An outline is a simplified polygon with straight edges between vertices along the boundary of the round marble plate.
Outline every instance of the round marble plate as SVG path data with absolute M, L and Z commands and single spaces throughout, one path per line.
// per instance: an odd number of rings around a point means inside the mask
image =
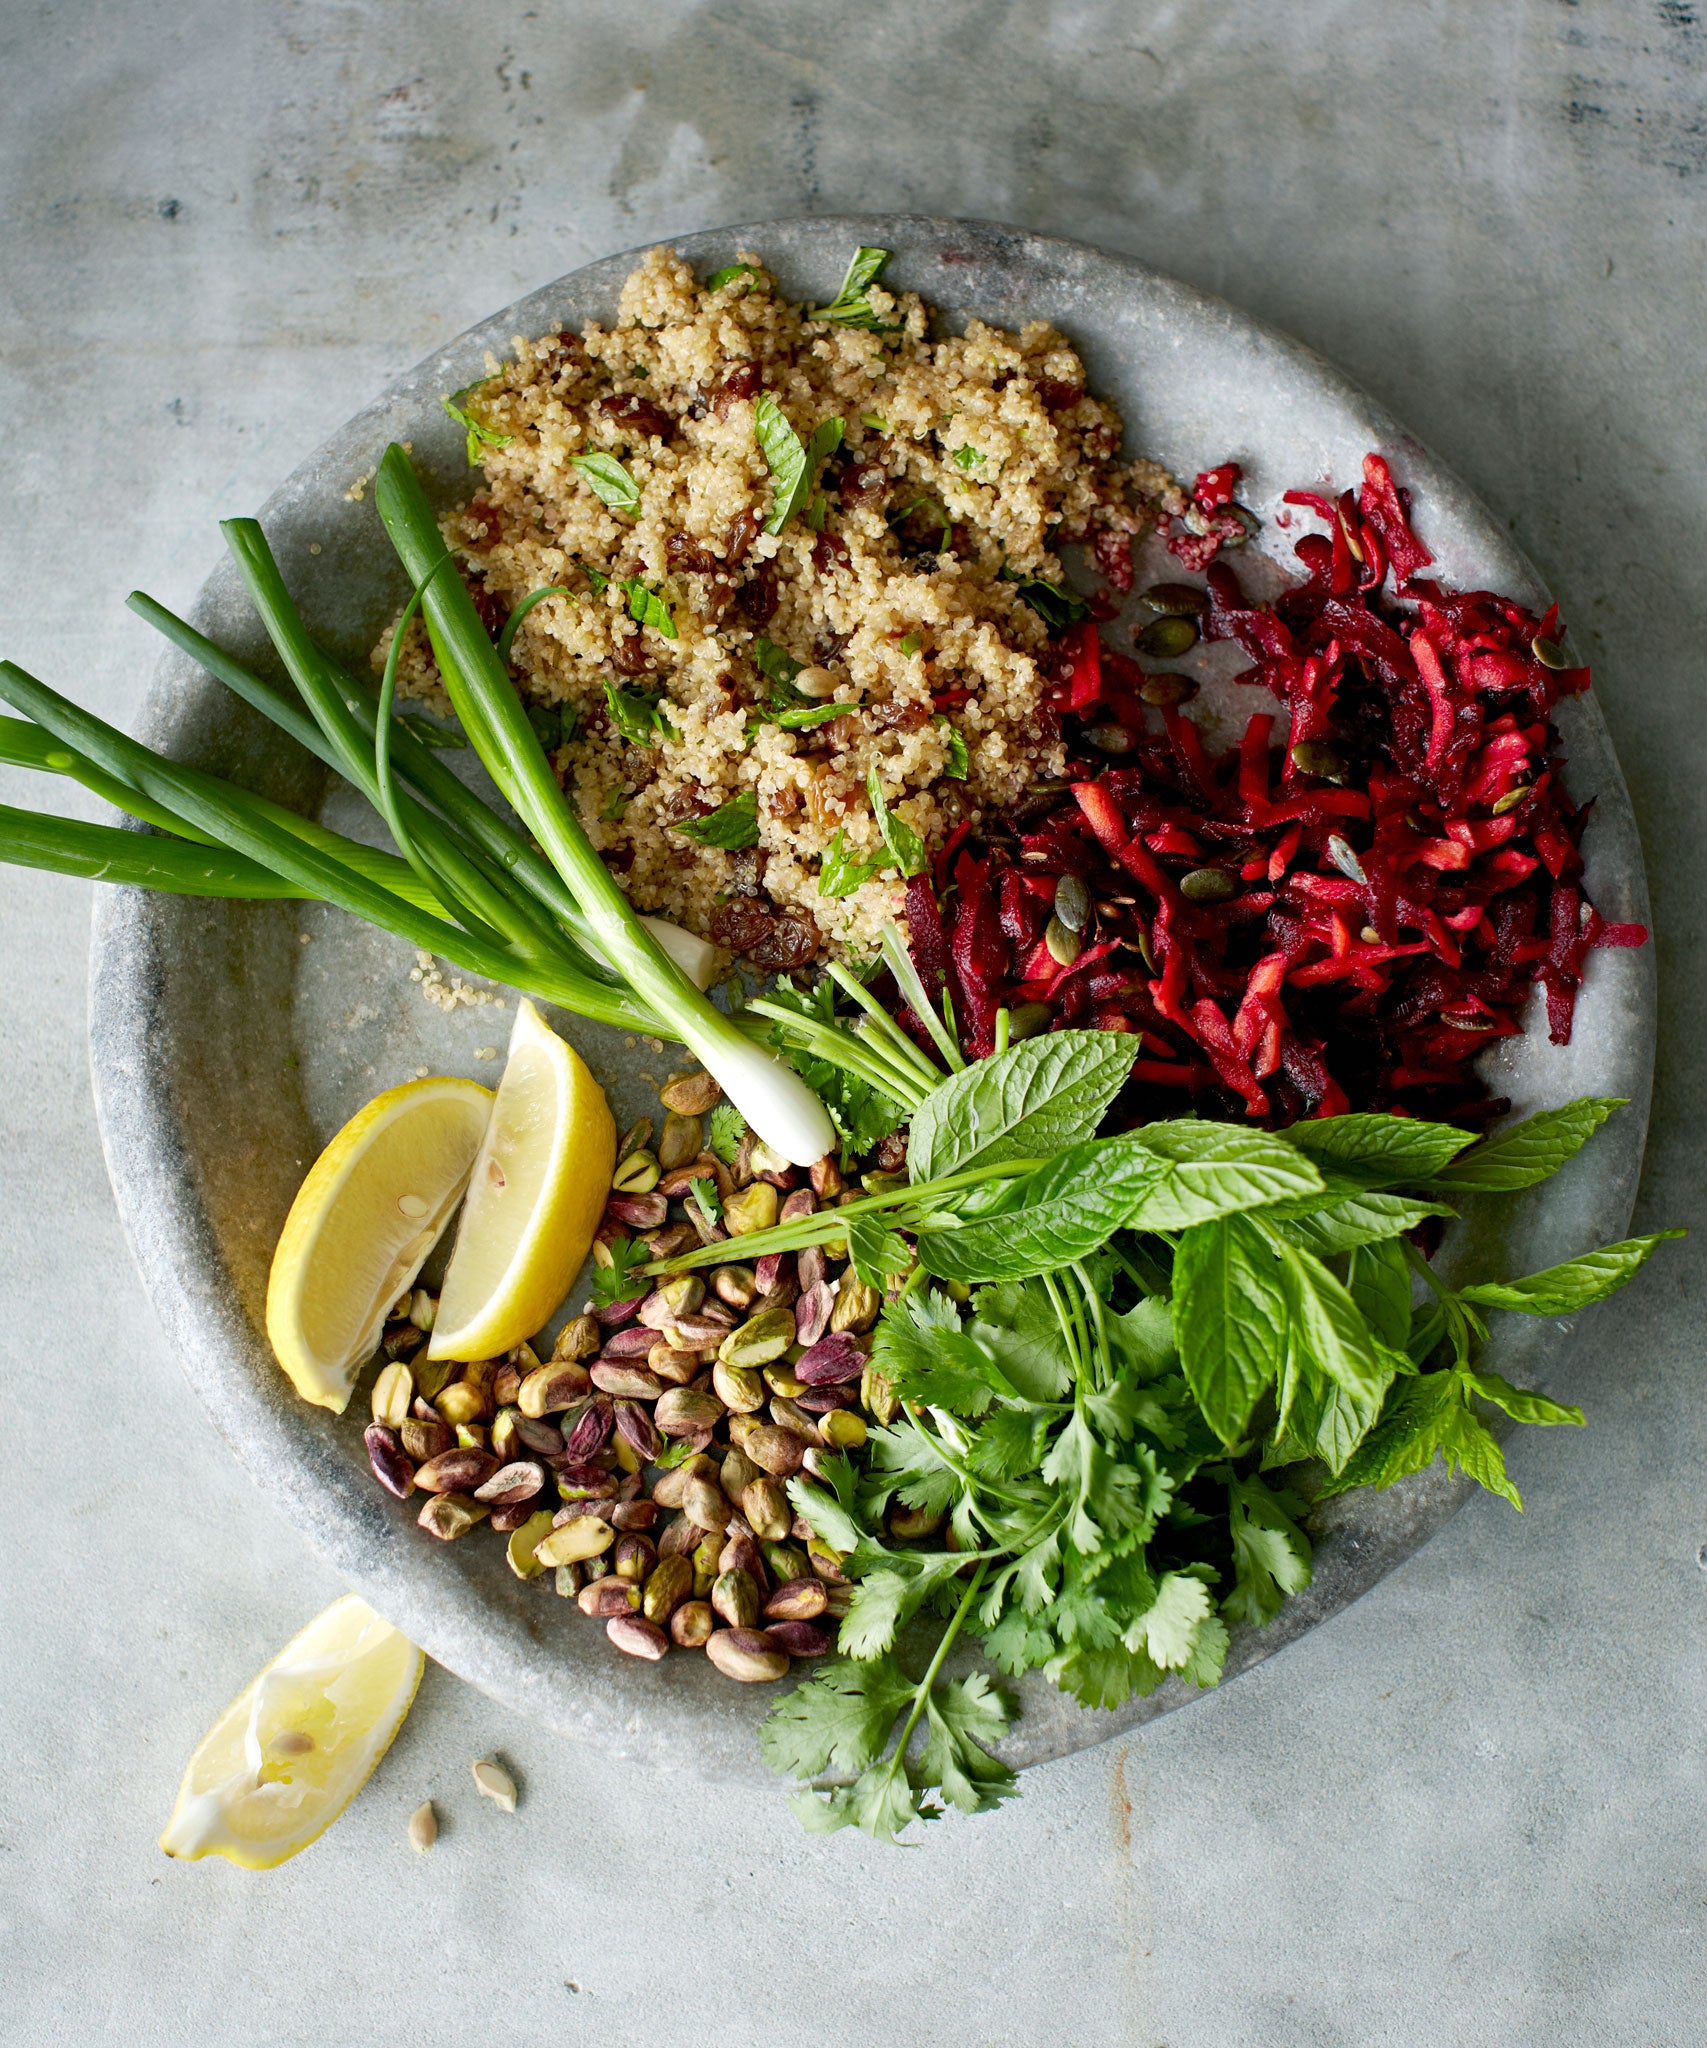
M 117 1201 L 142 1275 L 184 1367 L 237 1456 L 353 1586 L 448 1668 L 562 1733 L 647 1762 L 722 1775 L 762 1772 L 752 1734 L 771 1693 L 728 1685 L 700 1657 L 673 1656 L 654 1666 L 621 1657 L 548 1586 L 518 1584 L 489 1536 L 440 1545 L 369 1476 L 356 1411 L 340 1419 L 298 1401 L 273 1363 L 261 1329 L 268 1260 L 295 1188 L 323 1141 L 367 1096 L 423 1070 L 495 1079 L 511 1009 L 427 1001 L 407 947 L 320 906 L 201 903 L 114 889 L 98 892 L 91 977 L 91 1055 L 98 1113 Z M 756 250 L 796 298 L 824 302 L 859 243 L 893 250 L 887 281 L 920 292 L 953 319 L 1052 320 L 1082 348 L 1093 386 L 1122 408 L 1130 446 L 1184 474 L 1233 457 L 1273 546 L 1286 548 L 1285 488 L 1356 481 L 1365 450 L 1383 449 L 1415 497 L 1416 517 L 1448 580 L 1547 602 L 1534 571 L 1466 488 L 1326 362 L 1216 300 L 1098 250 L 985 224 L 867 216 L 772 223 L 687 237 L 675 245 L 702 273 Z M 575 272 L 482 323 L 401 379 L 289 477 L 259 515 L 313 629 L 346 657 L 362 659 L 404 587 L 369 498 L 349 495 L 391 440 L 409 441 L 445 500 L 471 488 L 460 439 L 437 400 L 473 380 L 512 337 L 612 316 L 629 255 Z M 1541 1195 L 1489 1204 L 1477 1218 L 1474 1260 L 1521 1271 L 1622 1234 L 1636 1194 L 1650 1085 L 1655 998 L 1651 949 L 1594 954 L 1570 1048 L 1534 1032 L 1501 1048 L 1492 1082 L 1524 1111 L 1587 1093 L 1627 1097 L 1631 1105 Z M 360 801 L 185 659 L 166 654 L 141 721 L 148 743 L 349 826 Z M 1334 1504 L 1318 1523 L 1315 1580 L 1268 1631 L 1236 1633 L 1227 1672 L 1234 1675 L 1360 1596 L 1456 1510 L 1464 1491 L 1434 1471 L 1379 1495 Z M 1586 843 L 1590 888 L 1609 919 L 1646 919 L 1647 893 L 1629 800 L 1593 698 L 1564 705 L 1560 717 L 1573 794 L 1597 799 Z M 1114 1713 L 1086 1710 L 1034 1679 L 1004 1753 L 1016 1765 L 1065 1754 L 1202 1696 L 1175 1683 Z M 620 1123 L 651 1109 L 673 1051 L 559 1017 L 610 1091 Z M 272 664 L 231 568 L 210 575 L 192 615 L 202 629 L 243 656 Z M 1566 1331 L 1509 1318 L 1494 1338 L 1500 1370 L 1533 1384 Z

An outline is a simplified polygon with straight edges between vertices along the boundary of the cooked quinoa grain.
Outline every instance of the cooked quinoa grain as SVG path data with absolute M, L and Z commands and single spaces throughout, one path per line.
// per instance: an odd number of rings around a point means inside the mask
M 827 323 L 784 301 L 758 261 L 713 292 L 669 249 L 654 250 L 626 282 L 616 324 L 526 340 L 459 402 L 481 428 L 485 486 L 443 524 L 493 632 L 530 593 L 557 587 L 526 610 L 511 643 L 511 668 L 526 700 L 563 709 L 569 738 L 554 759 L 589 833 L 640 909 L 666 916 L 769 969 L 801 967 L 827 947 L 869 953 L 904 899 L 893 867 L 838 899 L 820 893 L 819 870 L 834 841 L 857 862 L 882 852 L 866 781 L 875 769 L 888 806 L 934 851 L 961 820 L 999 813 L 1064 765 L 1058 723 L 1048 704 L 1048 630 L 1020 594 L 1018 578 L 1060 579 L 1063 542 L 1120 549 L 1185 497 L 1157 465 L 1119 461 L 1120 418 L 1085 391 L 1081 360 L 1059 332 L 1035 322 L 1014 335 L 971 321 L 964 335 L 930 340 L 931 310 L 915 297 L 870 290 L 881 332 Z M 806 444 L 823 423 L 840 420 L 841 440 L 779 532 L 768 532 L 778 489 L 755 429 L 763 392 Z M 755 846 L 700 845 L 678 828 L 750 791 L 755 805 Z M 405 689 L 446 708 L 425 638 L 413 627 L 401 664 Z M 833 704 L 847 712 L 791 730 L 774 713 Z

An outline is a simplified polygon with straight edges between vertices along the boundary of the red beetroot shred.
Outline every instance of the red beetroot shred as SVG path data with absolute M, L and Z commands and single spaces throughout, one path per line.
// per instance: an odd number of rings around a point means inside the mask
M 1565 796 L 1551 715 L 1559 697 L 1587 689 L 1590 674 L 1560 653 L 1556 607 L 1541 618 L 1494 592 L 1454 592 L 1420 574 L 1433 565 L 1385 460 L 1370 454 L 1358 493 L 1288 493 L 1329 527 L 1294 544 L 1306 577 L 1267 607 L 1248 603 L 1231 568 L 1210 560 L 1203 635 L 1237 643 L 1252 660 L 1236 680 L 1268 690 L 1291 715 L 1283 745 L 1273 711 L 1254 712 L 1238 746 L 1213 759 L 1195 722 L 1170 703 L 1147 715 L 1141 668 L 1081 623 L 1055 643 L 1056 707 L 1068 739 L 1070 792 L 985 841 L 961 827 L 935 863 L 939 907 L 923 877 L 908 888 L 912 948 L 927 989 L 948 985 L 968 1053 L 991 1052 L 998 1007 L 1045 1003 L 1052 1025 L 1141 1031 L 1144 1038 L 1124 1107 L 1135 1115 L 1198 1113 L 1274 1124 L 1368 1108 L 1476 1124 L 1503 1110 L 1471 1069 L 1493 1040 L 1516 1034 L 1532 985 L 1542 983 L 1552 1041 L 1567 1043 L 1588 950 L 1644 943 L 1643 926 L 1604 923 L 1583 892 L 1579 845 L 1588 810 Z M 1059 882 L 1069 874 L 1085 880 L 1094 906 L 1076 960 L 1062 965 L 1044 942 Z M 1240 475 L 1231 463 L 1198 477 L 1193 497 L 1204 514 L 1224 517 Z M 1131 741 L 1117 768 L 1089 762 L 1083 732 L 1117 723 Z

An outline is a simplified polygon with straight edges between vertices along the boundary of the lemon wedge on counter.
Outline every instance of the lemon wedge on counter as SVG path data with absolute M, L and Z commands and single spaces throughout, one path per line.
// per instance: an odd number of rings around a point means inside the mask
M 266 1310 L 267 1335 L 282 1367 L 304 1399 L 342 1413 L 357 1377 L 379 1342 L 388 1308 L 410 1286 L 462 1197 L 493 1110 L 493 1092 L 470 1080 L 445 1077 L 418 1080 L 389 1090 L 371 1101 L 339 1131 L 313 1166 L 293 1203 L 271 1265 Z
M 422 1652 L 356 1597 L 346 1595 L 309 1624 L 258 1676 L 217 1722 L 192 1756 L 160 1846 L 169 1856 L 192 1860 L 215 1854 L 249 1870 L 274 1868 L 313 1842 L 336 1820 L 382 1759 L 413 1701 L 424 1663 Z
M 431 1358 L 472 1361 L 500 1356 L 539 1331 L 560 1306 L 589 1251 L 611 1187 L 617 1133 L 604 1093 L 576 1052 L 552 1031 L 531 1002 L 520 1001 L 506 1067 L 472 1174 L 430 1341 Z

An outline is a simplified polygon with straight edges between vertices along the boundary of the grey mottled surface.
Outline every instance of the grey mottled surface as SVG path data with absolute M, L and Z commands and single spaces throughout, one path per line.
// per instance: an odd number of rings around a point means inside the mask
M 187 1751 L 214 1711 L 336 1586 L 222 1452 L 159 1338 L 119 1243 L 90 1117 L 81 1043 L 85 892 L 4 875 L 3 1381 L 0 2039 L 403 2042 L 450 2014 L 459 2033 L 627 2042 L 1204 2044 L 1696 2042 L 1702 2033 L 1702 1436 L 1693 1245 L 1585 1323 L 1555 1382 L 1592 1407 L 1594 1427 L 1514 1450 L 1529 1515 L 1479 1502 L 1365 1601 L 1215 1699 L 1109 1749 L 1041 1769 L 1011 1813 L 942 1828 L 910 1857 L 801 1836 L 774 1801 L 599 1763 L 436 1675 L 365 1797 L 315 1850 L 271 1877 L 165 1864 L 151 1844 Z M 1695 709 L 1702 516 L 1702 95 L 1707 39 L 1690 5 L 980 7 L 447 7 L 56 8 L 0 8 L 0 367 L 8 428 L 0 646 L 127 720 L 153 652 L 118 604 L 133 581 L 181 604 L 214 558 L 213 514 L 246 509 L 386 379 L 498 302 L 606 250 L 725 219 L 884 206 L 1001 218 L 1106 244 L 1227 295 L 1334 356 L 1480 490 L 1563 594 L 1597 662 L 1603 705 L 1644 823 L 1661 947 L 1663 1022 L 1650 1163 L 1637 1221 L 1694 1221 L 1700 1207 L 1702 751 Z M 496 1747 L 525 1781 L 522 1812 L 476 1811 L 467 1761 Z M 447 1828 L 424 1864 L 402 1847 L 402 1819 L 430 1791 Z

